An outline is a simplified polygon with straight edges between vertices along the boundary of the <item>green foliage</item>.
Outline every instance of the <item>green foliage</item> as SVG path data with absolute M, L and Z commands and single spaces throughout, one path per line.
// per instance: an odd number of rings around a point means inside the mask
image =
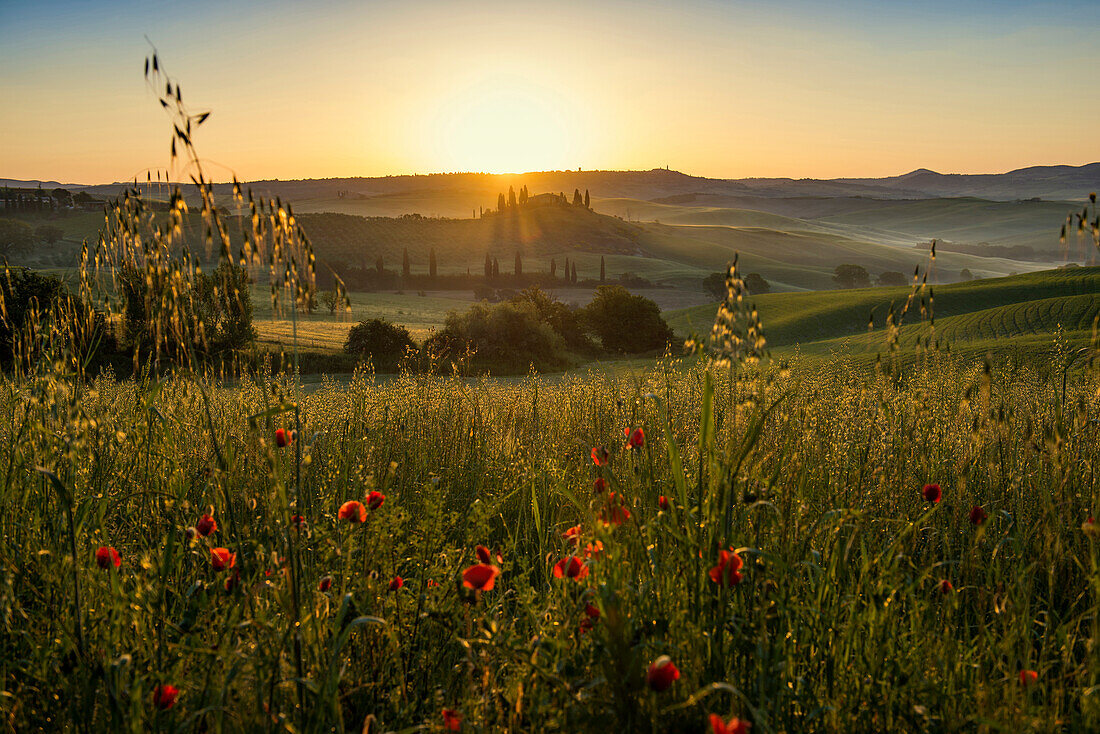
M 598 349 L 586 332 L 583 315 L 580 311 L 561 302 L 552 295 L 534 285 L 513 297 L 512 302 L 520 305 L 529 304 L 534 307 L 540 320 L 548 324 L 563 341 L 567 349 L 580 355 L 594 355 Z
M 907 285 L 909 281 L 905 274 L 895 271 L 887 271 L 879 274 L 877 281 L 878 285 L 890 287 L 903 287 Z
M 427 340 L 422 348 L 425 354 L 442 356 L 444 366 L 453 361 L 466 361 L 476 370 L 490 370 L 499 374 L 523 374 L 533 367 L 540 370 L 555 370 L 568 365 L 564 340 L 541 318 L 538 310 L 532 303 L 523 301 L 495 303 L 475 303 L 466 313 L 452 313 L 447 317 L 444 328 Z
M 40 225 L 34 231 L 35 237 L 49 244 L 54 244 L 64 236 L 64 229 L 55 225 Z
M 745 285 L 750 294 L 755 296 L 769 293 L 771 289 L 770 284 L 760 273 L 748 273 L 745 278 Z
M 637 353 L 663 349 L 673 340 L 673 333 L 661 315 L 660 310 L 654 302 L 644 297 L 631 294 L 621 286 L 598 286 L 592 301 L 584 310 L 584 318 L 592 332 L 596 334 L 604 349 L 616 352 Z
M 0 219 L 0 254 L 9 254 L 26 248 L 33 244 L 35 240 L 34 229 L 27 223 L 19 220 L 9 219 Z
M 724 299 L 726 292 L 726 286 L 725 282 L 726 276 L 723 272 L 710 273 L 702 282 L 703 291 L 717 300 Z
M 860 288 L 870 286 L 870 278 L 868 273 L 865 268 L 859 265 L 849 264 L 843 264 L 837 266 L 834 271 L 833 280 L 837 287 L 842 288 Z
M 407 329 L 402 326 L 393 324 L 383 319 L 362 320 L 350 329 L 344 347 L 345 353 L 357 356 L 362 359 L 369 357 L 376 370 L 394 372 L 400 363 L 415 347 Z

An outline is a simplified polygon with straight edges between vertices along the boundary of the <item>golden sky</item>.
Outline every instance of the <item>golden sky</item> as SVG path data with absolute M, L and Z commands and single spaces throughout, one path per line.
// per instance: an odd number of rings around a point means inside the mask
M 1080 0 L 1039 4 L 1019 2 L 736 2 L 429 2 L 215 3 L 119 3 L 106 10 L 88 2 L 0 3 L 0 178 L 34 178 L 86 183 L 124 180 L 168 163 L 169 127 L 141 73 L 150 40 L 195 110 L 213 110 L 196 142 L 220 179 L 233 169 L 242 179 L 359 176 L 462 170 L 505 172 L 566 168 L 641 169 L 665 167 L 711 177 L 826 177 L 895 175 L 923 166 L 944 172 L 999 172 L 1030 165 L 1100 161 L 1095 130 L 1100 108 L 1094 80 L 1100 61 L 1100 14 Z

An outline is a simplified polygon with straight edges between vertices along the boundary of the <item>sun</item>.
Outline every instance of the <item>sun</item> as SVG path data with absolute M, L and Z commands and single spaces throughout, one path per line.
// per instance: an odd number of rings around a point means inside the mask
M 445 170 L 508 173 L 572 168 L 577 164 L 579 131 L 573 121 L 570 106 L 554 95 L 536 89 L 500 84 L 482 88 L 467 89 L 465 93 L 448 101 L 437 117 L 433 136 L 435 140 L 435 157 Z

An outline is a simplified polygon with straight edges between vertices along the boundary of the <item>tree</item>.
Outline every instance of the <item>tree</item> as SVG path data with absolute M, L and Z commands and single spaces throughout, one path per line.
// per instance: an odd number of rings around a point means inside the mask
M 556 260 L 552 257 L 550 264 L 550 276 L 552 279 L 556 277 L 556 273 L 557 269 Z
M 887 271 L 880 274 L 877 279 L 878 286 L 905 286 L 907 282 L 906 276 L 900 272 L 894 271 Z
M 604 256 L 601 255 L 600 266 L 600 277 L 599 279 L 602 284 L 606 281 L 605 260 Z
M 596 334 L 605 349 L 616 352 L 637 353 L 663 348 L 673 340 L 673 332 L 663 318 L 656 303 L 641 296 L 630 294 L 623 286 L 597 286 L 593 300 L 583 311 L 588 328 Z
M 971 271 L 967 268 L 963 268 L 960 272 L 959 276 L 962 281 L 970 281 L 975 279 Z
M 868 287 L 870 284 L 870 278 L 868 272 L 862 266 L 851 264 L 843 264 L 836 267 L 834 273 L 833 280 L 839 288 L 853 288 Z
M 387 371 L 394 371 L 402 360 L 415 346 L 408 331 L 405 327 L 393 324 L 383 319 L 362 320 L 350 329 L 344 347 L 345 353 L 361 358 L 370 357 L 376 369 Z
M 770 292 L 770 284 L 760 273 L 749 273 L 744 280 L 745 286 L 751 295 L 756 295 L 765 294 Z
M 320 293 L 321 304 L 329 310 L 330 314 L 335 314 L 336 310 L 341 304 L 343 299 L 340 296 L 336 290 L 325 290 Z
M 573 200 L 573 206 L 583 206 L 583 200 L 579 189 L 575 189 Z
M 433 247 L 429 252 L 429 274 L 430 278 L 435 279 L 437 276 L 437 261 L 435 252 Z
M 498 259 L 494 257 L 492 267 L 492 276 L 495 278 L 499 277 L 500 272 L 499 269 L 499 263 Z
M 487 251 L 485 258 L 484 269 L 484 274 L 486 279 L 492 278 L 493 273 L 493 266 L 491 256 Z
M 571 277 L 570 262 L 568 257 L 566 257 L 564 263 L 564 279 L 567 283 L 570 282 Z
M 520 253 L 517 250 L 515 257 L 514 272 L 516 276 L 522 276 L 522 262 Z
M 591 208 L 589 191 L 587 188 L 584 195 L 584 206 L 587 210 Z
M 517 205 L 516 195 L 513 187 L 509 185 L 508 198 L 508 208 L 515 209 Z
M 402 277 L 406 279 L 410 277 L 411 273 L 411 265 L 407 246 L 406 248 L 405 246 L 403 255 L 402 272 Z
M 0 219 L 0 253 L 5 254 L 27 247 L 33 244 L 35 237 L 33 228 L 28 224 L 18 220 Z
M 384 263 L 382 255 L 378 255 L 376 262 L 376 269 L 379 276 L 384 275 Z
M 38 226 L 35 230 L 36 237 L 50 244 L 54 244 L 63 237 L 64 232 L 59 226 L 45 224 Z
M 702 286 L 704 291 L 716 300 L 725 300 L 727 293 L 727 289 L 725 281 L 726 273 L 716 272 L 710 274 L 702 280 Z
M 498 195 L 498 203 L 497 208 L 498 212 L 503 212 L 505 208 L 506 203 L 505 202 L 505 196 L 503 192 Z
M 561 337 L 545 322 L 540 319 L 537 309 L 530 303 L 508 301 L 496 304 L 482 302 L 474 304 L 466 313 L 451 312 L 447 317 L 443 328 L 424 343 L 423 352 L 441 357 L 440 363 L 448 363 L 473 351 L 472 361 L 477 367 L 512 373 L 525 373 L 533 363 L 538 369 L 552 369 L 567 366 L 562 356 L 566 348 Z

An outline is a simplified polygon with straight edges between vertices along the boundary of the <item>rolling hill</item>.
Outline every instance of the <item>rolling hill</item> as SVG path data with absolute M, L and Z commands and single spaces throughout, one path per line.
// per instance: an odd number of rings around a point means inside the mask
M 1061 329 L 1080 341 L 1088 335 L 1100 311 L 1100 267 L 1060 269 L 936 287 L 931 290 L 936 336 L 958 346 L 980 342 L 1053 335 Z M 760 295 L 752 299 L 759 311 L 770 347 L 781 349 L 797 346 L 802 353 L 831 352 L 841 346 L 854 352 L 871 352 L 884 349 L 886 317 L 891 308 L 900 308 L 911 292 L 907 287 Z M 713 321 L 716 305 L 706 305 L 668 313 L 668 321 L 679 334 L 706 333 Z M 929 334 L 928 323 L 919 323 L 919 304 L 906 315 L 900 334 L 901 346 L 911 346 Z

